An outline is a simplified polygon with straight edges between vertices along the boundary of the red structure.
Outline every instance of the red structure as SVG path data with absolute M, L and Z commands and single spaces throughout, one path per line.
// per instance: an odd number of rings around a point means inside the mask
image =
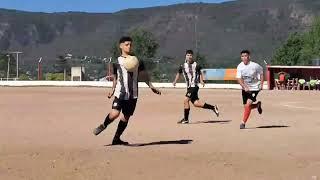
M 311 79 L 315 80 L 319 80 L 320 78 L 320 66 L 269 66 L 268 64 L 267 69 L 267 75 L 268 87 L 270 90 L 274 89 L 275 85 L 275 81 L 277 74 L 281 72 L 285 72 L 289 77 L 291 79 L 296 78 L 300 79 L 304 79 L 307 81 L 311 80 Z

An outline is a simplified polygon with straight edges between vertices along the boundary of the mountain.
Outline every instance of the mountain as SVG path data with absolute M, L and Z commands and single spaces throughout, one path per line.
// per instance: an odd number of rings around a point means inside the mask
M 68 53 L 84 56 L 97 56 L 108 57 L 111 46 L 120 36 L 125 35 L 134 28 L 143 28 L 153 33 L 160 44 L 158 55 L 173 57 L 177 63 L 184 57 L 185 50 L 190 48 L 194 49 L 198 48 L 199 52 L 206 56 L 211 67 L 235 67 L 239 61 L 239 52 L 243 49 L 250 49 L 253 53 L 253 59 L 261 63 L 265 59 L 269 60 L 275 50 L 288 36 L 291 32 L 307 30 L 315 16 L 319 16 L 320 8 L 320 0 L 237 0 L 218 4 L 196 3 L 191 3 L 157 7 L 125 10 L 113 13 L 95 13 L 73 12 L 55 13 L 27 12 L 15 10 L 0 9 L 0 51 L 20 50 L 24 52 L 22 59 L 22 64 L 34 64 L 40 55 L 49 64 L 55 62 L 57 55 Z

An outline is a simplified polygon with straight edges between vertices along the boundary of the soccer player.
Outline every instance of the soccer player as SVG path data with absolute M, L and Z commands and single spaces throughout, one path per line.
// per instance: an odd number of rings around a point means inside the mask
M 138 74 L 144 74 L 146 84 L 150 87 L 153 92 L 160 95 L 161 93 L 158 89 L 154 88 L 151 82 L 143 64 L 141 60 L 139 63 L 139 67 L 133 72 L 129 72 L 125 69 L 124 64 L 128 56 L 130 56 L 132 47 L 132 39 L 129 37 L 122 37 L 119 42 L 119 46 L 121 50 L 121 55 L 118 59 L 118 63 L 113 65 L 114 75 L 113 85 L 112 90 L 108 95 L 109 98 L 115 96 L 112 106 L 112 110 L 106 117 L 103 123 L 93 130 L 93 134 L 96 135 L 100 134 L 107 126 L 120 116 L 120 112 L 123 112 L 119 122 L 118 127 L 112 142 L 112 145 L 128 145 L 129 143 L 121 140 L 120 137 L 123 133 L 127 126 L 130 118 L 134 113 L 138 97 Z
M 241 58 L 242 62 L 238 65 L 237 69 L 237 73 L 236 78 L 237 76 L 238 81 L 242 88 L 242 96 L 244 107 L 244 111 L 242 123 L 240 125 L 240 129 L 245 129 L 246 122 L 247 122 L 251 112 L 251 110 L 257 108 L 259 114 L 262 114 L 262 105 L 261 100 L 256 103 L 257 96 L 259 92 L 259 91 L 263 89 L 263 84 L 264 80 L 263 69 L 260 65 L 250 60 L 250 51 L 246 50 L 242 50 L 244 51 L 241 51 Z
M 191 50 L 187 50 L 186 52 L 185 59 L 185 63 L 179 67 L 178 73 L 176 75 L 175 79 L 172 86 L 176 86 L 176 82 L 178 81 L 181 74 L 183 74 L 184 77 L 187 85 L 187 92 L 185 96 L 186 96 L 184 102 L 184 117 L 182 120 L 178 121 L 178 123 L 185 124 L 189 123 L 190 101 L 195 107 L 200 108 L 212 110 L 219 117 L 219 113 L 217 105 L 211 105 L 200 101 L 198 95 L 199 88 L 198 84 L 201 83 L 204 88 L 205 85 L 203 79 L 203 75 L 201 71 L 201 67 L 194 61 L 193 56 L 193 51 Z

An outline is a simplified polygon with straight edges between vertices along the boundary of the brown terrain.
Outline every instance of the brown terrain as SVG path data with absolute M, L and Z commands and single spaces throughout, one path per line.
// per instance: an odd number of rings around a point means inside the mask
M 237 90 L 200 89 L 200 98 L 210 103 L 220 105 L 221 117 L 215 117 L 213 112 L 205 110 L 192 108 L 191 113 L 192 124 L 180 125 L 175 123 L 182 118 L 185 89 L 162 89 L 163 96 L 153 95 L 149 89 L 141 89 L 140 96 L 135 114 L 122 138 L 130 142 L 132 146 L 110 146 L 117 125 L 116 121 L 97 137 L 92 134 L 93 128 L 103 121 L 105 116 L 111 108 L 112 100 L 107 98 L 106 89 L 100 88 L 75 88 L 39 87 L 17 88 L 1 87 L 0 92 L 0 180 L 85 180 L 89 179 L 100 180 L 118 180 L 122 179 L 139 180 L 157 180 L 172 179 L 177 180 L 248 179 L 261 180 L 280 179 L 315 180 L 320 177 L 320 110 L 319 91 L 262 91 L 258 98 L 263 101 L 264 113 L 260 115 L 254 111 L 247 125 L 248 129 L 240 131 L 239 126 L 242 116 L 241 92 Z

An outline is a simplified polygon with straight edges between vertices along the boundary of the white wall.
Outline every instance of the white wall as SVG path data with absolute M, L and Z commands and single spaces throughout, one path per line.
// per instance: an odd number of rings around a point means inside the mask
M 0 81 L 0 86 L 24 87 L 37 86 L 49 86 L 68 87 L 110 87 L 112 86 L 112 82 L 91 81 Z M 219 89 L 240 89 L 240 85 L 236 84 L 206 84 L 205 88 L 210 89 L 208 88 Z M 153 83 L 154 86 L 160 88 L 174 88 L 172 84 L 173 83 Z M 176 88 L 186 88 L 186 87 L 185 83 L 177 83 Z M 139 83 L 139 87 L 149 87 L 144 83 Z M 267 89 L 267 84 L 265 84 L 263 89 Z

